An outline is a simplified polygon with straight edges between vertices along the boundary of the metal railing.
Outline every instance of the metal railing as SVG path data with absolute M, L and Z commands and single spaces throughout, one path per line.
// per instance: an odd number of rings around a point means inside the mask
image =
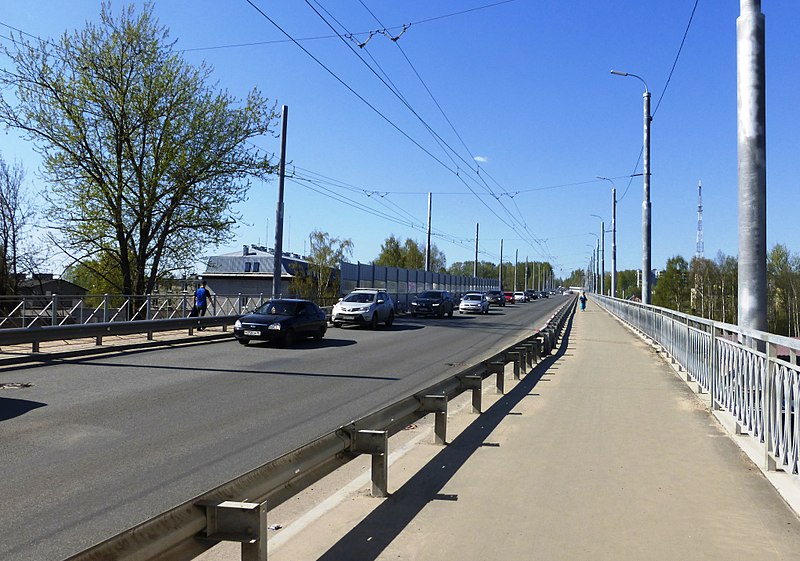
M 800 366 L 797 358 L 800 351 L 800 340 L 717 322 L 653 306 L 596 295 L 594 299 L 607 310 L 659 345 L 684 369 L 701 393 L 707 393 L 712 410 L 724 409 L 735 419 L 737 432 L 747 433 L 764 447 L 766 470 L 779 469 L 797 477 L 800 472 Z
M 430 413 L 435 415 L 434 433 L 437 444 L 446 444 L 447 402 L 466 391 L 471 391 L 473 412 L 482 413 L 482 382 L 486 378 L 495 374 L 498 393 L 504 393 L 505 365 L 513 362 L 516 379 L 554 350 L 568 317 L 574 310 L 576 299 L 572 298 L 550 317 L 545 326 L 493 356 L 421 391 L 405 397 L 382 409 L 336 429 L 250 472 L 71 557 L 66 561 L 188 561 L 221 541 L 238 541 L 242 543 L 242 561 L 267 561 L 267 512 L 361 454 L 372 455 L 372 493 L 377 496 L 388 496 L 388 437 Z
M 155 294 L 139 296 L 105 294 L 76 296 L 72 295 L 61 295 L 0 297 L 0 329 L 25 328 L 50 326 L 81 325 L 96 323 L 111 323 L 183 318 L 188 316 L 193 304 L 193 293 L 186 292 L 171 294 Z M 265 302 L 271 295 L 259 294 L 212 295 L 208 305 L 207 316 L 222 316 L 239 315 Z

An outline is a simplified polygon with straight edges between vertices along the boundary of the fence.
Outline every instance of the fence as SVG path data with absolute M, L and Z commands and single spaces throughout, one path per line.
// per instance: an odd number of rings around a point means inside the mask
M 497 278 L 491 279 L 452 275 L 368 264 L 354 264 L 342 262 L 340 266 L 341 280 L 340 288 L 343 296 L 356 288 L 378 288 L 386 290 L 397 304 L 399 311 L 407 310 L 411 299 L 418 292 L 433 289 L 446 290 L 456 294 L 461 294 L 471 291 L 484 292 L 488 290 L 499 289 L 499 282 Z
M 105 294 L 101 295 L 63 296 L 56 294 L 41 296 L 0 297 L 0 310 L 4 311 L 0 317 L 0 329 L 76 325 L 184 318 L 188 316 L 193 304 L 193 293 L 184 292 L 175 294 L 134 296 Z M 265 302 L 271 296 L 262 294 L 212 295 L 207 312 L 210 317 L 239 315 Z
M 716 322 L 657 307 L 596 295 L 596 300 L 610 312 L 661 346 L 687 373 L 701 393 L 707 393 L 712 410 L 724 409 L 735 418 L 737 432 L 745 432 L 763 446 L 768 470 L 779 469 L 793 475 L 800 481 L 800 369 L 798 365 L 799 340 Z

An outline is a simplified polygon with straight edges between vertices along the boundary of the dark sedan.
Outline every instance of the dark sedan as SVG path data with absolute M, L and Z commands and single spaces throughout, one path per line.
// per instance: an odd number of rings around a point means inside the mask
M 418 315 L 434 315 L 441 318 L 445 315 L 452 317 L 455 304 L 453 297 L 447 290 L 429 290 L 419 294 L 411 301 L 411 314 L 414 318 Z
M 505 300 L 503 292 L 498 290 L 488 290 L 485 294 L 488 301 L 490 305 L 505 306 Z
M 289 346 L 299 339 L 310 337 L 319 340 L 324 337 L 327 327 L 326 315 L 315 303 L 306 300 L 290 299 L 273 299 L 260 306 L 252 312 L 239 318 L 234 325 L 234 336 L 240 344 L 247 345 L 252 339 L 276 341 L 285 346 Z

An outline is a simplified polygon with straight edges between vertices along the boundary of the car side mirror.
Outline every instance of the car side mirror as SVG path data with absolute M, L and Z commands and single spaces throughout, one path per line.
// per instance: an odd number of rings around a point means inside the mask
M 343 299 L 341 296 L 338 300 L 338 302 L 342 302 L 343 300 Z

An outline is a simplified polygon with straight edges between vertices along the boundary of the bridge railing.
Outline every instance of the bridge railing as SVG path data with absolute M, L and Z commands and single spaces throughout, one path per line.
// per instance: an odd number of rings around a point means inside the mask
M 496 376 L 497 393 L 503 393 L 506 364 L 514 363 L 514 374 L 517 378 L 553 352 L 577 300 L 572 297 L 554 313 L 543 327 L 530 333 L 489 359 L 470 366 L 422 391 L 400 397 L 397 401 L 320 437 L 245 474 L 71 557 L 66 561 L 188 561 L 221 541 L 241 541 L 242 561 L 267 561 L 267 511 L 281 504 L 328 474 L 362 454 L 372 455 L 372 495 L 384 497 L 388 495 L 388 437 L 432 412 L 435 416 L 434 431 L 436 444 L 446 445 L 447 402 L 466 391 L 471 391 L 473 412 L 482 414 L 482 383 L 487 377 Z
M 798 359 L 800 340 L 709 320 L 658 307 L 596 295 L 594 299 L 610 312 L 663 348 L 686 372 L 691 381 L 696 382 L 699 391 L 708 395 L 709 403 L 713 410 L 725 410 L 735 419 L 737 432 L 747 433 L 765 448 L 766 469 L 779 469 L 800 479 L 800 369 Z

